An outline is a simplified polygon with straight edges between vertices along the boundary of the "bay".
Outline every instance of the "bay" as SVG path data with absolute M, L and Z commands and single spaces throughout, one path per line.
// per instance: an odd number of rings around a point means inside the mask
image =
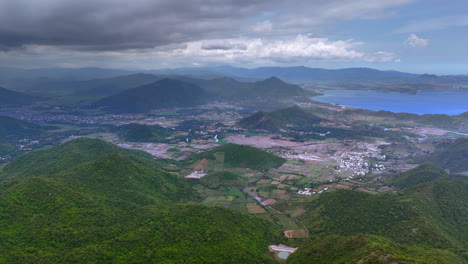
M 403 112 L 419 114 L 441 114 L 456 115 L 468 111 L 468 91 L 432 91 L 422 92 L 415 94 L 392 92 L 370 91 L 364 90 L 325 90 L 322 96 L 313 97 L 313 99 L 322 102 L 330 103 L 357 108 L 377 111 L 384 110 L 394 112 Z

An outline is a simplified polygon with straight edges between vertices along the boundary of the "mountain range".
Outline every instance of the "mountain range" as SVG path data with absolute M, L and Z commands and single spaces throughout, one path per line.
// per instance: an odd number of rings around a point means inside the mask
M 14 90 L 28 90 L 49 87 L 62 88 L 69 85 L 76 88 L 83 87 L 85 81 L 94 80 L 101 80 L 94 83 L 105 85 L 106 81 L 102 79 L 109 79 L 136 74 L 149 74 L 161 76 L 157 78 L 172 78 L 176 75 L 182 75 L 207 79 L 214 79 L 224 77 L 253 81 L 265 79 L 274 76 L 287 82 L 298 83 L 371 83 L 391 84 L 395 83 L 420 85 L 425 84 L 449 86 L 462 86 L 468 84 L 468 75 L 449 75 L 415 74 L 396 71 L 385 71 L 368 68 L 355 68 L 333 69 L 311 68 L 302 66 L 292 67 L 263 67 L 250 69 L 227 66 L 214 66 L 212 67 L 199 67 L 152 70 L 123 70 L 96 68 L 55 68 L 33 69 L 0 68 L 0 84 Z M 145 84 L 136 79 L 133 87 Z

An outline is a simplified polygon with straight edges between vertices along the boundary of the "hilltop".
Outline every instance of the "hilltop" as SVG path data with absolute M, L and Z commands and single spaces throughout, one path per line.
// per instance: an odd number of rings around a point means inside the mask
M 113 131 L 116 131 L 119 136 L 126 141 L 139 142 L 165 142 L 167 137 L 171 136 L 173 133 L 173 131 L 158 125 L 150 125 L 131 123 L 132 124 L 122 125 L 114 128 Z
M 213 162 L 221 162 L 224 168 L 249 168 L 259 170 L 264 170 L 281 166 L 286 160 L 275 155 L 254 147 L 243 145 L 232 144 L 228 143 L 209 151 L 195 155 L 191 160 L 200 160 L 205 158 Z
M 57 173 L 61 171 L 73 168 L 75 166 L 92 161 L 102 155 L 117 153 L 140 158 L 144 160 L 152 160 L 152 156 L 144 152 L 124 149 L 98 139 L 79 138 L 68 142 L 59 146 L 49 149 L 30 152 L 19 157 L 4 167 L 3 173 L 9 175 L 29 176 L 32 175 L 48 175 Z
M 309 127 L 313 125 L 316 125 L 323 121 L 327 121 L 327 119 L 319 117 L 310 111 L 297 106 L 293 106 L 285 109 L 282 109 L 267 113 L 257 112 L 251 115 L 240 120 L 238 123 L 239 126 L 250 129 L 257 129 L 266 130 L 272 132 L 277 132 L 281 129 L 287 126 L 292 126 Z
M 118 94 L 98 100 L 95 104 L 95 106 L 111 112 L 126 113 L 132 113 L 147 112 L 154 109 L 164 108 L 193 106 L 204 103 L 206 99 L 205 92 L 199 87 L 189 83 L 171 79 L 165 79 L 134 88 L 128 89 Z
M 244 97 L 249 97 L 272 98 L 286 98 L 298 96 L 304 96 L 308 95 L 311 96 L 316 94 L 306 91 L 297 85 L 293 84 L 289 84 L 283 81 L 276 77 L 271 77 L 264 80 L 251 83 L 242 91 Z
M 391 180 L 391 184 L 392 184 L 400 188 L 406 188 L 415 186 L 419 184 L 427 182 L 444 177 L 448 177 L 448 174 L 442 169 L 430 163 L 425 163 L 413 169 L 401 173 Z
M 233 78 L 225 77 L 210 79 L 205 79 L 181 76 L 175 76 L 174 78 L 197 85 L 205 90 L 210 97 L 221 100 L 225 99 L 229 100 L 250 99 L 260 98 L 263 99 L 284 99 L 299 96 L 313 96 L 318 94 L 316 93 L 307 91 L 297 85 L 287 83 L 275 77 L 271 77 L 260 81 L 248 82 L 239 81 Z

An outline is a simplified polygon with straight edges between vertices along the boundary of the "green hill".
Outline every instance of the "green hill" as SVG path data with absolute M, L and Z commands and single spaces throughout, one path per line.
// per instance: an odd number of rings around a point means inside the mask
M 402 188 L 406 188 L 414 186 L 419 184 L 428 182 L 432 180 L 449 176 L 446 172 L 440 168 L 430 163 L 425 163 L 415 168 L 402 173 L 393 179 L 392 179 L 390 183 L 398 187 Z
M 106 148 L 103 154 L 90 161 L 79 157 L 78 153 L 85 154 L 83 149 L 68 157 L 77 157 L 76 161 L 61 160 L 68 165 L 62 167 L 62 171 L 55 173 L 57 167 L 44 175 L 18 178 L 1 185 L 0 190 L 0 262 L 11 263 L 213 263 L 270 263 L 267 245 L 280 242 L 280 233 L 277 227 L 266 221 L 239 213 L 226 208 L 176 203 L 198 200 L 197 194 L 185 180 L 159 170 L 131 152 L 106 154 L 111 149 L 108 145 L 88 139 L 80 139 L 44 152 L 65 155 L 64 149 L 74 150 L 79 143 L 99 145 L 94 150 Z M 47 160 L 29 159 L 29 164 L 22 160 L 24 166 L 33 167 Z M 60 158 L 55 155 L 48 155 L 49 159 Z
M 17 158 L 12 162 L 3 168 L 3 174 L 20 176 L 41 175 L 49 175 L 57 173 L 64 170 L 70 169 L 83 163 L 92 161 L 102 155 L 116 153 L 138 157 L 144 160 L 153 160 L 151 155 L 141 151 L 127 150 L 101 140 L 85 138 L 79 138 L 65 143 L 57 147 L 45 150 L 39 150 L 27 153 Z
M 468 242 L 468 182 L 463 179 L 452 178 L 447 176 L 441 177 L 423 176 L 433 171 L 429 165 L 425 165 L 410 174 L 420 180 L 407 184 L 408 188 L 396 194 L 381 194 L 377 195 L 349 190 L 339 190 L 321 195 L 309 201 L 295 205 L 304 208 L 305 213 L 298 217 L 309 229 L 312 241 L 291 256 L 290 263 L 355 263 L 361 259 L 366 263 L 391 263 L 391 260 L 404 263 L 466 263 Z M 371 252 L 376 252 L 377 256 L 383 255 L 388 257 L 389 261 L 371 261 L 375 255 Z M 367 234 L 359 239 L 362 245 L 357 248 L 351 244 L 362 234 Z M 333 243 L 338 243 L 337 248 L 332 248 Z M 324 261 L 329 258 L 329 262 Z
M 237 123 L 244 128 L 253 129 L 260 129 L 269 131 L 274 132 L 278 132 L 281 128 L 285 128 L 287 126 L 306 127 L 310 127 L 318 124 L 323 121 L 328 121 L 325 119 L 320 117 L 305 109 L 303 109 L 297 106 L 287 108 L 278 110 L 268 113 L 258 112 L 251 115 L 243 119 L 242 119 Z
M 173 131 L 158 125 L 142 125 L 140 124 L 133 123 L 125 125 L 119 126 L 114 129 L 122 139 L 126 141 L 139 142 L 163 142 L 167 141 L 166 138 L 172 135 Z
M 266 114 L 260 111 L 253 114 L 240 120 L 238 123 L 238 125 L 244 128 L 257 130 L 266 130 L 272 132 L 278 132 L 283 125 L 283 124 L 280 120 L 276 120 L 270 117 Z
M 199 87 L 190 83 L 169 79 L 163 79 L 149 84 L 126 90 L 118 94 L 108 97 L 106 97 L 96 102 L 95 106 L 99 107 L 107 111 L 123 113 L 129 112 L 130 113 L 147 112 L 153 109 L 194 106 L 205 102 L 206 98 L 205 92 Z
M 219 160 L 221 155 L 223 159 L 223 164 L 224 168 L 249 168 L 259 170 L 266 170 L 271 168 L 275 168 L 281 166 L 286 160 L 282 158 L 275 155 L 254 147 L 244 145 L 230 144 L 226 144 L 211 150 L 197 155 L 192 159 L 199 160 L 205 158 L 209 160 Z
M 456 173 L 468 171 L 468 138 L 460 138 L 453 142 L 447 144 L 443 144 L 437 148 L 435 152 L 429 157 L 429 161 L 445 169 L 449 169 L 451 173 Z
M 18 92 L 9 90 L 2 87 L 0 87 L 0 106 L 19 106 L 31 104 L 35 102 L 40 100 L 40 98 L 32 96 Z
M 293 254 L 288 259 L 287 264 L 306 264 L 310 263 L 319 264 L 334 264 L 349 263 L 372 264 L 411 263 L 416 263 L 435 264 L 444 263 L 448 264 L 465 263 L 462 257 L 458 256 L 454 253 L 447 250 L 431 248 L 403 247 L 393 241 L 382 236 L 369 235 L 365 234 L 360 234 L 349 236 L 340 236 L 334 235 L 312 241 L 301 247 Z
M 163 200 L 178 201 L 185 201 L 190 199 L 195 196 L 188 184 L 183 180 L 154 168 L 134 157 L 114 153 L 101 156 L 89 163 L 85 163 L 65 172 L 61 172 L 58 176 L 62 178 L 81 191 L 95 192 L 95 196 L 105 196 L 109 203 L 130 203 L 138 205 L 153 204 Z

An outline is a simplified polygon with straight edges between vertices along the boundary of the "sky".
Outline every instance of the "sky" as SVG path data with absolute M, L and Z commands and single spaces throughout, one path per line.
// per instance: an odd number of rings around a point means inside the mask
M 415 73 L 450 74 L 468 74 L 468 0 L 196 0 L 0 0 L 0 67 L 36 68 L 53 67 L 97 67 L 123 69 L 152 69 L 225 65 L 249 68 L 268 66 L 303 66 L 334 69 L 352 67 L 367 67 L 385 70 L 396 70 Z

